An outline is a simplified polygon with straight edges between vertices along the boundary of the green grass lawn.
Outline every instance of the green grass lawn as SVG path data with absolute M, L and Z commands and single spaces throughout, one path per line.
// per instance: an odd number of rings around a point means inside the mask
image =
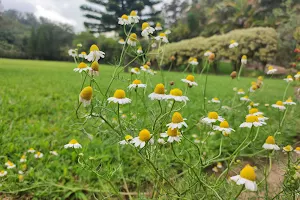
M 0 194 L 7 195 L 15 195 L 19 197 L 31 197 L 51 199 L 89 199 L 109 197 L 113 192 L 110 186 L 106 180 L 110 180 L 119 191 L 125 192 L 123 178 L 127 183 L 131 192 L 136 192 L 140 200 L 146 192 L 151 191 L 156 177 L 152 170 L 145 164 L 134 149 L 117 145 L 120 139 L 113 131 L 98 118 L 89 120 L 77 119 L 75 112 L 78 105 L 78 98 L 83 78 L 72 70 L 76 67 L 75 63 L 42 61 L 0 59 L 0 146 L 0 170 L 4 168 L 4 164 L 8 158 L 17 165 L 16 169 L 11 170 L 6 178 L 0 179 Z M 246 105 L 241 106 L 238 97 L 234 95 L 233 87 L 243 88 L 246 92 L 254 78 L 243 78 L 239 81 L 231 80 L 230 76 L 218 76 L 208 75 L 207 100 L 217 96 L 222 101 L 222 105 L 232 107 L 239 106 L 236 112 L 221 110 L 220 105 L 208 104 L 208 111 L 218 111 L 222 116 L 226 117 L 231 125 L 238 131 L 232 136 L 233 140 L 224 139 L 224 148 L 222 155 L 232 151 L 235 147 L 235 141 L 243 137 L 244 132 L 238 128 L 247 113 Z M 121 111 L 128 116 L 124 120 L 125 132 L 134 136 L 143 128 L 151 129 L 152 120 L 159 112 L 158 102 L 150 102 L 147 97 L 153 90 L 154 86 L 162 81 L 160 71 L 155 76 L 151 76 L 144 95 L 140 90 L 137 102 L 134 92 L 130 92 L 126 89 L 131 78 L 129 73 L 121 73 L 114 83 L 109 91 L 111 97 L 115 89 L 123 89 L 127 91 L 127 96 L 133 100 L 132 105 L 123 106 Z M 263 88 L 250 95 L 250 99 L 261 104 L 258 108 L 270 118 L 268 122 L 269 126 L 261 129 L 258 139 L 259 143 L 253 144 L 251 149 L 243 153 L 252 153 L 258 151 L 268 135 L 273 135 L 278 125 L 279 113 L 272 108 L 263 106 L 267 103 L 271 105 L 282 98 L 287 84 L 282 80 L 277 80 L 265 78 Z M 203 110 L 203 89 L 206 75 L 197 76 L 198 87 L 189 88 L 186 93 L 190 100 L 180 113 L 187 119 L 187 125 L 197 124 L 201 117 L 208 115 Z M 286 117 L 286 124 L 278 137 L 278 144 L 282 146 L 288 143 L 294 144 L 294 138 L 299 132 L 299 105 L 290 109 Z M 83 147 L 84 160 L 99 171 L 94 173 L 78 164 L 77 152 L 62 147 L 73 138 L 77 139 Z M 27 167 L 23 182 L 18 182 L 17 171 L 23 167 L 19 162 L 20 157 L 31 147 L 44 153 L 44 157 L 38 160 L 29 154 L 27 158 Z M 106 65 L 100 65 L 100 75 L 96 78 L 102 92 L 104 92 L 112 76 L 114 67 Z M 161 169 L 174 173 L 183 167 L 178 163 L 173 163 L 173 158 L 166 153 L 167 149 L 161 149 L 166 154 L 157 162 Z M 170 88 L 169 81 L 175 81 L 174 87 L 180 88 L 185 92 L 186 86 L 181 80 L 186 74 L 174 72 L 164 72 L 166 87 L 169 92 Z M 214 138 L 207 141 L 203 148 L 207 156 L 218 154 L 220 136 L 211 136 Z M 204 134 L 208 129 L 198 124 L 187 133 L 192 140 L 192 134 L 197 134 L 201 141 L 205 138 Z M 117 118 L 115 105 L 108 105 L 105 115 L 108 119 Z M 186 158 L 189 162 L 195 158 L 195 148 L 189 152 L 180 152 L 184 155 L 192 154 Z M 178 188 L 184 187 L 186 183 L 183 178 L 175 182 Z M 81 107 L 79 110 L 80 116 L 87 114 L 89 109 Z M 100 102 L 103 98 L 99 92 L 95 92 L 94 99 Z M 292 84 L 287 91 L 287 96 L 294 97 Z M 56 150 L 59 154 L 58 158 L 49 154 L 49 150 Z M 187 149 L 192 148 L 190 144 L 182 142 L 183 147 Z M 165 159 L 168 165 L 164 166 L 160 163 Z M 174 108 L 179 109 L 183 104 L 176 104 Z M 132 114 L 137 114 L 137 119 L 131 118 Z M 167 104 L 162 105 L 168 109 Z M 95 108 L 95 113 L 100 108 Z M 140 78 L 144 81 L 142 74 Z

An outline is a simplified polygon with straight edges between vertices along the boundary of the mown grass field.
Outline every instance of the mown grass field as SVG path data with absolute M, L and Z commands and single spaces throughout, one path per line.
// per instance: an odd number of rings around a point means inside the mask
M 117 145 L 119 140 L 107 126 L 102 124 L 101 119 L 93 119 L 85 123 L 85 119 L 77 119 L 75 112 L 82 81 L 81 75 L 72 71 L 76 67 L 75 63 L 0 59 L 0 146 L 0 169 L 4 169 L 4 164 L 7 159 L 11 160 L 17 165 L 16 169 L 11 170 L 6 178 L 0 179 L 0 194 L 21 198 L 31 197 L 51 199 L 96 199 L 113 198 L 113 193 L 111 187 L 105 180 L 109 179 L 119 191 L 125 192 L 124 186 L 124 179 L 133 196 L 141 199 L 145 198 L 147 192 L 151 192 L 156 178 L 154 173 L 137 155 L 133 149 Z M 282 79 L 272 80 L 265 78 L 263 87 L 249 97 L 254 101 L 260 103 L 259 108 L 270 118 L 268 122 L 269 126 L 261 130 L 257 140 L 261 143 L 253 144 L 251 150 L 247 150 L 244 154 L 249 154 L 259 151 L 266 137 L 273 134 L 277 127 L 279 113 L 270 107 L 265 107 L 264 103 L 272 104 L 282 99 L 286 84 Z M 155 102 L 148 102 L 145 110 L 142 103 L 152 91 L 155 85 L 161 81 L 160 72 L 151 78 L 144 96 L 141 92 L 138 101 L 122 108 L 123 113 L 127 115 L 129 124 L 136 128 L 126 130 L 133 135 L 138 135 L 134 131 L 141 130 L 145 124 L 151 124 L 144 116 L 149 115 L 155 115 L 159 109 Z M 222 105 L 233 107 L 239 104 L 234 94 L 233 87 L 248 89 L 253 78 L 243 78 L 239 81 L 231 80 L 230 76 L 218 76 L 208 75 L 207 99 L 217 97 L 222 101 Z M 187 119 L 187 124 L 197 124 L 200 118 L 207 114 L 202 111 L 203 99 L 202 90 L 204 83 L 204 75 L 195 77 L 200 86 L 188 89 L 187 96 L 191 99 L 180 113 Z M 299 104 L 289 110 L 285 120 L 286 124 L 277 138 L 279 145 L 295 144 L 300 127 Z M 84 169 L 77 163 L 77 152 L 62 147 L 73 138 L 77 139 L 84 148 L 80 151 L 85 155 L 88 162 L 98 170 L 97 174 L 88 169 Z M 38 160 L 28 154 L 26 171 L 23 182 L 18 182 L 17 173 L 21 166 L 18 159 L 31 147 L 44 153 L 44 157 Z M 217 110 L 224 116 L 228 116 L 231 125 L 237 129 L 247 111 L 247 106 L 241 107 L 237 114 L 232 115 L 230 111 L 222 111 L 219 105 L 208 104 L 208 111 Z M 112 77 L 113 67 L 106 65 L 100 65 L 100 76 L 96 78 L 103 91 Z M 185 78 L 186 74 L 171 72 L 164 72 L 167 82 L 174 81 L 176 86 L 185 91 L 186 85 L 179 80 Z M 130 73 L 121 73 L 119 79 L 114 82 L 110 91 L 111 97 L 115 89 L 126 89 L 130 79 Z M 216 135 L 214 138 L 206 142 L 203 148 L 207 155 L 217 154 L 220 140 Z M 197 134 L 202 141 L 203 137 L 203 127 L 199 125 L 189 131 L 189 136 L 192 140 L 192 134 Z M 224 155 L 234 149 L 235 143 L 229 139 L 224 141 Z M 171 166 L 170 172 L 182 169 L 179 163 L 172 163 L 172 158 L 164 155 Z M 106 115 L 108 119 L 116 118 L 115 110 L 117 106 L 109 105 L 110 112 Z M 186 184 L 183 179 L 177 179 L 176 184 L 179 189 Z M 287 96 L 294 96 L 294 90 L 292 85 L 287 92 Z M 59 153 L 57 157 L 50 155 L 49 150 L 55 150 Z M 132 113 L 138 112 L 138 119 L 129 119 Z M 236 132 L 241 135 L 232 137 L 238 141 L 244 130 Z M 134 94 L 127 92 L 128 96 L 135 100 Z M 84 115 L 86 110 L 80 107 L 80 114 Z M 184 148 L 190 148 L 184 141 L 182 144 Z M 166 170 L 170 166 L 160 166 Z M 233 184 L 230 188 L 225 188 L 235 190 Z M 186 159 L 192 160 L 193 156 Z M 104 98 L 99 96 L 98 100 Z M 167 86 L 168 91 L 171 86 Z

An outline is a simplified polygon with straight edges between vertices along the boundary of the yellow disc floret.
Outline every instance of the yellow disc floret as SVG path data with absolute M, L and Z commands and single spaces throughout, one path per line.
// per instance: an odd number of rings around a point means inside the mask
M 286 145 L 288 146 L 283 147 L 283 150 L 287 152 L 291 152 L 293 149 L 291 145 Z
M 230 43 L 231 44 L 235 43 L 236 41 L 235 40 L 231 40 Z
M 255 172 L 254 167 L 253 167 L 248 164 L 249 165 L 247 165 L 240 171 L 240 175 L 241 177 L 246 179 L 249 180 L 254 181 L 256 180 L 256 176 Z
M 220 125 L 221 128 L 229 128 L 229 126 L 228 122 L 224 120 L 224 121 L 221 122 Z
M 137 16 L 137 12 L 133 10 L 133 11 L 130 12 L 130 16 Z
M 126 94 L 124 90 L 120 89 L 117 89 L 114 94 L 114 97 L 118 99 L 122 99 L 125 98 Z
M 289 76 L 288 74 L 287 79 L 293 79 L 293 78 L 290 74 Z
M 161 83 L 159 84 L 157 84 L 154 90 L 154 93 L 159 94 L 165 94 L 165 88 L 163 84 Z
M 164 33 L 160 33 L 159 36 L 162 37 L 166 37 L 166 34 Z
M 216 112 L 209 112 L 208 114 L 208 118 L 211 119 L 218 119 L 218 113 Z
M 182 116 L 179 112 L 175 112 L 172 117 L 172 123 L 180 123 L 184 121 Z
M 273 66 L 269 66 L 268 69 L 269 71 L 274 69 L 274 67 Z
M 137 35 L 135 33 L 131 33 L 133 34 L 130 34 L 129 39 L 132 41 L 136 41 L 137 39 Z
M 259 122 L 258 117 L 253 115 L 250 115 L 246 117 L 246 122 L 251 123 L 255 122 Z
M 78 66 L 78 68 L 83 69 L 81 68 L 86 68 L 87 66 L 84 62 L 80 62 Z
M 267 144 L 275 144 L 275 140 L 273 136 L 268 136 L 268 137 L 265 142 Z
M 168 136 L 175 137 L 179 135 L 179 132 L 177 128 L 174 129 L 168 128 L 167 133 Z
M 94 61 L 91 65 L 92 70 L 95 71 L 99 71 L 99 65 L 97 61 Z
M 140 70 L 140 69 L 136 67 L 135 69 L 134 67 L 134 71 L 139 72 Z
M 86 100 L 90 100 L 92 97 L 93 90 L 92 87 L 88 86 L 88 87 L 83 88 L 82 92 L 81 90 L 80 96 L 81 98 Z
M 99 51 L 99 49 L 97 45 L 93 44 L 92 46 L 91 44 L 90 51 L 90 52 L 95 51 Z
M 150 69 L 149 65 L 145 64 L 144 66 L 143 64 L 143 68 L 147 70 Z
M 77 140 L 73 139 L 68 143 L 71 144 L 78 144 Z
M 148 22 L 144 22 L 142 25 L 142 30 L 144 30 L 149 27 L 150 27 L 149 23 Z
M 276 105 L 281 106 L 283 106 L 283 102 L 282 101 L 278 101 L 277 100 Z
M 84 52 L 81 52 L 82 55 L 86 55 L 86 52 L 82 51 Z
M 129 141 L 133 139 L 134 138 L 130 135 L 126 135 L 125 138 L 126 141 Z
M 120 17 L 123 18 L 121 19 L 128 20 L 128 16 L 124 14 Z
M 195 79 L 193 75 L 188 75 L 186 78 L 186 80 L 188 80 L 192 82 L 194 82 Z
M 170 91 L 170 95 L 177 96 L 182 96 L 182 94 L 183 94 L 181 90 L 177 88 L 175 88 Z
M 258 112 L 258 109 L 256 108 L 252 108 L 249 110 L 249 114 L 254 114 Z M 252 106 L 254 105 L 249 104 Z M 255 104 L 252 102 L 251 102 L 251 103 Z
M 242 57 L 243 60 L 246 60 L 247 58 L 246 54 L 245 56 L 244 54 Z
M 132 84 L 137 84 L 135 85 L 141 84 L 141 80 L 137 80 L 137 79 L 133 81 Z
M 151 137 L 150 132 L 146 129 L 144 129 L 140 131 L 139 134 L 139 139 L 142 141 L 146 141 L 150 140 Z

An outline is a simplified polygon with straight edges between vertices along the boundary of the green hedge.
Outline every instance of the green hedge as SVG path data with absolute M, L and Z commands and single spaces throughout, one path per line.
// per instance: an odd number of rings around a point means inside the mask
M 277 35 L 276 31 L 272 28 L 265 28 L 262 27 L 258 28 L 251 28 L 247 29 L 235 30 L 223 35 L 217 35 L 207 38 L 202 37 L 198 37 L 174 43 L 167 44 L 164 48 L 164 52 L 163 65 L 169 65 L 171 61 L 169 60 L 172 55 L 176 55 L 175 65 L 179 66 L 187 63 L 189 57 L 197 57 L 200 61 L 203 57 L 205 51 L 210 50 L 216 54 L 216 59 L 219 60 L 225 59 L 234 60 L 236 59 L 236 53 L 238 54 L 239 60 L 242 55 L 247 55 L 249 62 L 253 60 L 265 63 L 275 60 L 276 55 L 277 51 Z M 234 40 L 240 44 L 236 49 L 229 49 L 230 40 Z M 161 59 L 159 58 L 151 57 L 152 61 L 153 60 Z

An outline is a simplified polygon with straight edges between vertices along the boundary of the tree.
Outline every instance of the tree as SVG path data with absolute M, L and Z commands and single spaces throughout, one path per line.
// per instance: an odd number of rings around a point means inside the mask
M 160 0 L 86 0 L 94 6 L 92 6 L 85 4 L 80 7 L 82 11 L 86 12 L 85 16 L 88 21 L 84 22 L 85 27 L 92 33 L 98 33 L 112 31 L 116 31 L 120 30 L 120 26 L 118 24 L 118 17 L 120 17 L 124 14 L 129 14 L 132 10 L 136 10 L 143 20 L 152 21 L 158 21 L 160 12 L 154 9 L 154 5 L 160 3 Z
M 187 8 L 188 8 L 189 4 L 187 1 L 181 0 L 173 0 L 169 3 L 165 3 L 163 7 L 163 16 L 165 24 L 170 27 L 178 22 L 179 19 L 181 19 L 184 12 Z

